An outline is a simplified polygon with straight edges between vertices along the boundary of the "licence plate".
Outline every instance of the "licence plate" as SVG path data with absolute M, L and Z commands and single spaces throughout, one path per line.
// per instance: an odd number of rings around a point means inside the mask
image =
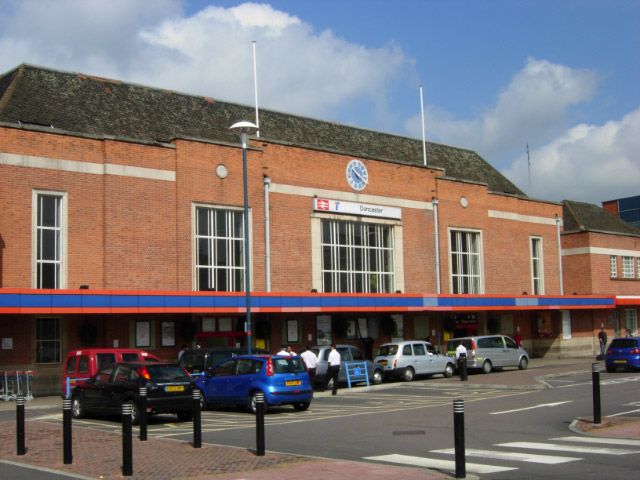
M 285 386 L 300 386 L 302 382 L 300 381 L 302 380 L 291 380 L 285 382 Z
M 182 385 L 178 385 L 180 386 L 166 386 L 165 389 L 166 392 L 183 392 L 185 389 L 186 388 Z
M 614 363 L 621 364 L 626 364 L 627 362 L 627 360 L 615 360 Z

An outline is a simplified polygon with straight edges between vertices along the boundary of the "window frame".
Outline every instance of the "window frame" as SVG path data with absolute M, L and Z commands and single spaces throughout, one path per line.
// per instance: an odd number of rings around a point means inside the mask
M 631 279 L 635 278 L 635 270 L 634 257 L 630 256 L 622 256 L 622 278 L 627 279 Z
M 396 255 L 394 226 L 387 223 L 370 221 L 365 222 L 342 218 L 322 218 L 320 222 L 320 271 L 322 292 L 329 293 L 394 293 L 396 289 Z M 325 265 L 325 252 L 329 252 L 330 265 Z M 325 241 L 325 228 L 328 229 L 329 242 Z M 328 275 L 331 279 L 330 283 L 325 282 Z M 374 243 L 369 243 L 372 237 Z
M 617 267 L 617 256 L 615 255 L 610 255 L 610 278 L 614 279 L 618 278 Z
M 542 237 L 538 236 L 529 236 L 530 255 L 531 277 L 531 292 L 535 295 L 544 295 L 545 291 L 544 278 L 543 241 L 542 243 Z M 535 245 L 537 243 L 538 251 L 538 255 L 536 258 Z M 537 265 L 538 276 L 535 275 L 536 267 Z
M 624 328 L 631 330 L 631 334 L 634 336 L 638 334 L 638 330 L 637 323 L 638 313 L 636 309 L 624 309 Z
M 246 270 L 245 266 L 244 237 L 244 209 L 240 207 L 212 204 L 192 203 L 192 268 L 193 274 L 192 283 L 194 291 L 202 291 L 245 292 L 245 281 L 244 277 Z M 228 214 L 239 215 L 240 225 L 242 232 L 242 237 L 232 237 L 232 228 L 228 236 L 219 236 L 214 233 L 211 221 L 212 217 L 218 210 Z M 213 251 L 215 243 L 221 240 L 225 242 L 225 254 L 229 260 L 228 265 L 217 266 L 213 264 L 214 255 Z M 248 211 L 248 236 L 249 260 L 249 280 L 251 290 L 253 282 L 252 216 L 252 209 Z M 212 260 L 212 265 L 199 265 L 199 249 L 198 245 L 200 239 L 206 239 L 208 243 L 208 254 Z M 208 230 L 207 235 L 198 235 L 198 209 L 207 209 Z M 200 288 L 199 270 L 206 267 L 210 270 L 208 281 L 211 285 L 206 288 Z M 227 272 L 225 289 L 221 289 L 217 284 L 217 279 L 215 274 L 217 270 L 223 270 Z M 238 253 L 230 250 L 230 245 L 239 240 L 242 251 Z M 238 281 L 233 280 L 234 276 L 228 274 L 237 270 L 241 276 Z M 242 265 L 235 265 L 234 254 L 238 256 Z M 235 222 L 231 218 L 231 226 Z M 230 284 L 234 289 L 229 289 Z
M 58 364 L 62 362 L 62 320 L 58 317 L 37 317 L 35 320 L 35 333 L 34 337 L 35 341 L 35 363 L 44 365 L 51 364 Z M 41 328 L 40 323 L 47 321 L 54 321 L 54 338 L 41 338 L 40 335 Z M 44 360 L 40 352 L 40 347 L 45 343 L 53 343 L 54 347 L 54 359 L 49 361 L 42 361 Z
M 482 230 L 474 229 L 448 227 L 448 240 L 449 282 L 450 293 L 455 294 L 484 294 L 484 276 L 483 253 L 483 234 Z M 453 274 L 454 255 L 472 255 L 477 257 L 478 275 Z M 452 245 L 452 235 L 455 233 L 461 233 L 469 235 L 477 235 L 477 252 L 454 252 Z M 477 291 L 455 291 L 454 286 L 456 283 L 460 285 L 460 279 L 456 282 L 456 278 L 477 278 Z
M 32 287 L 36 289 L 49 288 L 52 287 L 42 287 L 41 278 L 39 274 L 41 266 L 46 263 L 53 263 L 58 265 L 57 279 L 55 281 L 54 289 L 62 289 L 67 288 L 67 266 L 68 220 L 68 201 L 66 192 L 48 190 L 34 189 L 32 192 L 32 246 L 31 279 Z M 59 224 L 53 227 L 50 226 L 40 225 L 39 221 L 41 217 L 40 200 L 43 197 L 54 197 L 58 199 L 60 203 L 56 215 Z M 52 261 L 39 258 L 41 252 L 39 239 L 42 232 L 51 230 L 58 232 L 58 236 L 56 239 L 57 244 L 55 255 L 60 258 Z

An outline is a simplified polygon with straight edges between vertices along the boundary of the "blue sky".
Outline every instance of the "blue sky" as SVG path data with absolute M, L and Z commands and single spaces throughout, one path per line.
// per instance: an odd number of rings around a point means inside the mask
M 424 83 L 427 138 L 433 141 L 475 150 L 533 197 L 556 201 L 566 198 L 594 203 L 640 193 L 640 1 L 540 1 L 282 0 L 267 2 L 153 0 L 153 9 L 143 0 L 20 0 L 6 0 L 0 4 L 0 70 L 5 71 L 24 62 L 65 70 L 72 70 L 248 104 L 253 103 L 252 39 L 257 42 L 260 103 L 263 107 L 417 138 L 421 136 L 418 84 Z M 527 141 L 531 148 L 531 190 L 525 150 Z

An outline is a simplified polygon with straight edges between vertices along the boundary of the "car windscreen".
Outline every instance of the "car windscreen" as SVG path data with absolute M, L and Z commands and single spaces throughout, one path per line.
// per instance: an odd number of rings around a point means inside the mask
M 306 371 L 305 367 L 301 359 L 298 357 L 289 358 L 279 357 L 278 358 L 274 357 L 273 360 L 275 373 L 300 373 Z
M 184 367 L 187 371 L 192 372 L 202 372 L 204 368 L 205 355 L 203 351 L 193 350 L 195 351 L 185 351 L 181 357 L 179 362 L 180 366 Z
M 611 348 L 623 349 L 628 348 L 635 348 L 639 342 L 635 339 L 631 338 L 622 338 L 620 339 L 616 339 L 612 340 L 610 347 Z
M 392 356 L 397 354 L 398 350 L 398 345 L 394 344 L 392 345 L 384 345 L 380 347 L 378 354 L 380 356 Z
M 147 371 L 148 371 L 152 381 L 160 383 L 178 381 L 182 382 L 183 381 L 187 382 L 190 381 L 190 377 L 184 370 L 184 369 L 176 365 L 153 365 L 151 364 L 146 366 Z

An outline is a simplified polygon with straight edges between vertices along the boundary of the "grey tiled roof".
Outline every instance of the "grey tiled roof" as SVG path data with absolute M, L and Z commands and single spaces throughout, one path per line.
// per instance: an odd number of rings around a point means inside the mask
M 123 137 L 144 141 L 168 141 L 178 137 L 196 138 L 222 142 L 238 143 L 237 137 L 228 127 L 239 120 L 253 119 L 254 115 L 253 107 L 226 102 L 76 73 L 64 72 L 23 64 L 0 77 L 0 122 L 39 125 L 82 134 Z M 261 138 L 274 141 L 340 153 L 351 156 L 422 165 L 422 141 L 269 110 L 260 110 Z M 523 192 L 474 151 L 428 142 L 427 149 L 429 166 L 444 169 L 446 177 L 485 183 L 491 191 L 526 196 Z
M 619 235 L 640 236 L 640 229 L 637 228 L 611 214 L 599 206 L 587 203 L 565 200 L 563 202 L 563 218 L 565 231 L 586 231 L 610 233 Z

